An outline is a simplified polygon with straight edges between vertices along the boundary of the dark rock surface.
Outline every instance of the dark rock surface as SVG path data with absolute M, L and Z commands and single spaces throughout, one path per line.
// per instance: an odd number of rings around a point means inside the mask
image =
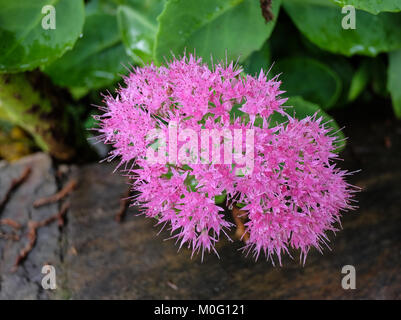
M 67 177 L 60 179 L 47 156 L 39 153 L 12 165 L 3 165 L 0 169 L 0 198 L 13 176 L 17 175 L 25 165 L 31 164 L 34 170 L 31 176 L 11 197 L 0 218 L 10 217 L 24 224 L 30 219 L 39 220 L 58 211 L 60 205 L 50 205 L 37 209 L 32 209 L 32 203 L 36 198 L 53 193 L 72 176 L 78 177 L 79 185 L 70 197 L 71 207 L 67 214 L 67 225 L 60 231 L 56 223 L 40 229 L 36 245 L 22 266 L 14 273 L 9 272 L 19 251 L 27 241 L 24 236 L 19 242 L 0 239 L 0 299 L 34 298 L 89 299 L 172 299 L 176 298 L 209 299 L 401 299 L 401 127 L 399 123 L 376 125 L 372 122 L 369 126 L 361 124 L 358 129 L 346 131 L 351 141 L 343 155 L 346 161 L 340 166 L 352 170 L 361 168 L 362 172 L 351 177 L 351 182 L 364 188 L 357 196 L 360 208 L 354 212 L 346 213 L 342 219 L 343 229 L 335 235 L 329 234 L 331 250 L 325 249 L 323 256 L 315 250 L 310 251 L 305 266 L 300 265 L 297 253 L 293 253 L 294 261 L 287 257 L 283 260 L 283 267 L 275 267 L 261 259 L 256 262 L 250 257 L 246 258 L 239 250 L 241 243 L 222 239 L 217 247 L 221 259 L 213 255 L 206 255 L 204 261 L 200 262 L 200 255 L 190 259 L 191 254 L 186 248 L 178 252 L 173 240 L 162 241 L 170 235 L 164 231 L 157 237 L 158 229 L 153 226 L 155 222 L 140 216 L 135 216 L 136 208 L 130 208 L 123 223 L 115 222 L 114 217 L 119 208 L 119 200 L 127 190 L 126 180 L 117 174 L 112 174 L 113 166 L 104 164 L 92 164 L 80 167 L 63 167 Z M 40 285 L 42 275 L 41 268 L 44 263 L 54 264 L 57 271 L 57 289 L 53 291 L 43 290 Z M 356 290 L 344 290 L 341 286 L 341 270 L 344 265 L 353 265 L 356 269 Z
M 17 241 L 0 239 L 0 299 L 32 299 L 53 297 L 54 293 L 42 289 L 41 282 L 42 276 L 41 271 L 44 263 L 53 264 L 56 268 L 60 267 L 61 248 L 59 244 L 61 235 L 56 224 L 44 227 L 38 232 L 38 236 L 34 250 L 29 254 L 28 258 L 15 272 L 11 271 L 20 251 L 28 241 L 25 235 L 27 231 L 27 224 L 29 220 L 39 221 L 57 212 L 59 204 L 52 204 L 39 208 L 33 208 L 32 203 L 36 199 L 56 192 L 58 187 L 56 181 L 51 159 L 43 154 L 37 154 L 27 157 L 12 165 L 3 165 L 0 169 L 0 199 L 2 199 L 12 179 L 18 177 L 27 166 L 32 167 L 32 172 L 28 178 L 12 195 L 4 209 L 0 214 L 0 219 L 11 218 L 22 225 L 21 240 Z M 9 232 L 10 228 L 2 225 L 1 230 Z

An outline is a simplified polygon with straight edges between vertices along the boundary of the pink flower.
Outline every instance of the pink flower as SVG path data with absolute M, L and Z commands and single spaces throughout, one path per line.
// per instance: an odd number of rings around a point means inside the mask
M 158 219 L 158 224 L 170 227 L 172 238 L 176 238 L 181 247 L 185 244 L 195 252 L 216 251 L 214 245 L 232 224 L 227 221 L 222 208 L 215 204 L 215 197 L 225 193 L 227 197 L 227 204 L 235 203 L 242 204 L 247 216 L 246 229 L 250 237 L 243 250 L 253 251 L 256 258 L 262 253 L 274 262 L 276 256 L 281 265 L 281 253 L 289 253 L 289 248 L 301 249 L 301 258 L 305 259 L 310 247 L 316 247 L 319 251 L 326 240 L 326 231 L 336 231 L 334 224 L 340 220 L 341 211 L 353 208 L 350 204 L 353 188 L 344 179 L 347 173 L 336 168 L 333 162 L 337 157 L 335 139 L 316 116 L 298 120 L 289 117 L 284 111 L 283 105 L 287 99 L 281 98 L 280 83 L 276 77 L 269 80 L 262 70 L 257 78 L 241 75 L 242 69 L 232 64 L 228 65 L 216 64 L 211 69 L 199 59 L 191 55 L 180 59 L 175 59 L 165 66 L 157 67 L 152 65 L 135 69 L 125 80 L 125 87 L 118 89 L 116 97 L 106 96 L 103 116 L 99 116 L 101 139 L 113 147 L 109 158 L 121 157 L 121 164 L 131 163 L 129 174 L 133 180 L 133 188 L 139 192 L 134 203 L 141 206 L 145 216 Z M 246 130 L 254 130 L 253 170 L 251 174 L 238 174 L 246 165 L 218 163 L 212 161 L 213 142 L 208 143 L 210 155 L 209 161 L 188 164 L 154 163 L 148 162 L 147 151 L 150 144 L 159 157 L 169 156 L 170 149 L 162 149 L 174 142 L 169 133 L 169 123 L 176 122 L 178 133 L 187 128 L 200 135 L 203 129 L 225 130 L 234 136 L 236 130 L 241 129 L 243 133 L 242 150 L 247 150 Z M 269 128 L 269 118 L 275 111 L 288 117 L 288 123 Z M 149 140 L 151 129 L 157 129 L 166 137 L 166 141 L 153 137 Z M 241 118 L 233 118 L 233 107 L 246 114 Z M 177 149 L 183 148 L 186 142 L 178 140 Z M 221 145 L 218 152 L 223 159 L 225 149 Z M 253 126 L 256 119 L 263 120 L 260 126 Z M 201 143 L 199 139 L 196 149 L 201 154 Z M 188 148 L 186 153 L 193 155 L 195 150 Z

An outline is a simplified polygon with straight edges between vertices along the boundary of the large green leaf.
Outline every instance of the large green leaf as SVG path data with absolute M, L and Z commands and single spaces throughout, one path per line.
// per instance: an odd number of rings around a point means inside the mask
M 397 117 L 401 119 L 401 50 L 397 51 L 389 54 L 389 58 L 388 81 L 388 89 L 390 92 L 392 99 L 394 111 Z
M 359 54 L 370 56 L 375 56 L 379 53 L 395 50 L 401 47 L 401 19 L 399 14 L 391 13 L 382 13 L 375 15 L 362 11 L 356 11 L 356 29 L 342 29 L 342 21 L 345 16 L 341 11 L 341 8 L 334 6 L 329 1 L 303 0 L 287 0 L 283 4 L 287 12 L 300 31 L 312 42 L 321 48 L 335 53 L 339 53 L 348 56 Z
M 281 73 L 282 87 L 287 93 L 286 94 L 290 96 L 302 96 L 306 99 L 314 103 L 321 105 L 324 109 L 328 109 L 335 104 L 341 92 L 342 85 L 339 76 L 326 65 L 318 61 L 311 58 L 301 57 L 295 57 L 291 58 L 288 58 L 278 61 L 273 70 L 273 74 Z
M 401 11 L 401 0 L 330 0 L 341 6 L 351 5 L 358 9 L 364 10 L 374 14 L 377 14 L 384 11 L 391 12 L 396 12 Z
M 151 62 L 153 59 L 153 48 L 158 24 L 156 18 L 158 14 L 162 11 L 164 0 L 160 0 L 142 1 L 137 3 L 131 0 L 130 6 L 125 5 L 119 6 L 117 15 L 119 27 L 123 42 L 127 49 L 127 54 L 132 57 L 135 63 L 139 64 Z
M 337 151 L 341 151 L 345 146 L 345 141 L 343 141 L 345 137 L 339 126 L 333 118 L 322 110 L 321 110 L 319 106 L 315 104 L 305 100 L 302 97 L 296 96 L 291 98 L 285 103 L 290 107 L 286 107 L 286 113 L 291 116 L 301 120 L 308 116 L 312 116 L 316 114 L 318 118 L 322 116 L 323 120 L 322 123 L 327 123 L 326 126 L 332 130 L 328 134 L 335 134 L 337 138 L 337 143 L 338 147 Z M 288 120 L 288 118 L 276 112 L 270 117 L 270 124 L 273 126 L 277 124 L 282 123 Z
M 226 56 L 228 60 L 237 60 L 239 56 L 243 61 L 253 51 L 259 49 L 270 35 L 277 19 L 281 0 L 273 1 L 274 20 L 266 23 L 262 16 L 259 1 L 253 0 L 173 0 L 168 1 L 163 12 L 159 17 L 159 29 L 156 37 L 155 52 L 155 58 L 159 63 L 170 57 L 172 52 L 176 55 L 182 55 L 185 49 L 188 53 L 196 51 L 196 55 L 202 57 L 209 62 L 211 54 L 214 60 L 225 60 Z
M 0 0 L 0 72 L 19 72 L 33 69 L 41 65 L 48 63 L 61 56 L 68 50 L 72 48 L 81 33 L 84 22 L 84 9 L 83 0 L 20 0 L 16 1 L 4 0 Z M 42 8 L 47 5 L 53 5 L 56 11 L 56 22 L 55 29 L 44 29 L 42 26 L 42 19 L 47 15 L 42 13 Z
M 85 7 L 87 17 L 89 15 L 91 15 L 97 13 L 105 13 L 115 15 L 117 10 L 119 0 L 88 0 Z
M 66 54 L 60 59 L 46 68 L 45 71 L 57 85 L 73 88 L 88 89 L 94 89 L 101 88 L 110 84 L 120 78 L 120 74 L 124 72 L 124 65 L 127 65 L 129 61 L 122 43 L 115 16 L 102 13 L 97 13 L 87 16 L 82 39 L 78 40 L 74 50 Z
M 167 0 L 113 0 L 119 3 L 120 5 L 124 5 L 128 6 L 144 15 L 145 16 L 156 24 L 156 19 L 160 14 L 162 11 Z

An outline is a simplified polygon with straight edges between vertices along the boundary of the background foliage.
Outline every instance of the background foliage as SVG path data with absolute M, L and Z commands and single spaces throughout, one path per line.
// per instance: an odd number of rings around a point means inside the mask
M 206 61 L 237 60 L 244 66 L 244 73 L 257 74 L 261 69 L 270 70 L 270 76 L 280 73 L 286 95 L 291 98 L 287 104 L 293 106 L 287 111 L 301 118 L 319 110 L 326 119 L 331 119 L 330 112 L 336 108 L 347 108 L 351 102 L 358 100 L 363 103 L 377 96 L 392 99 L 394 114 L 401 118 L 401 0 L 273 0 L 271 10 L 274 19 L 267 22 L 262 15 L 260 1 L 254 0 L 24 0 L 16 1 L 0 0 L 0 125 L 2 141 L 7 138 L 14 127 L 22 128 L 24 133 L 18 141 L 21 154 L 33 148 L 31 143 L 20 143 L 26 140 L 25 134 L 32 136 L 37 146 L 60 158 L 60 148 L 77 143 L 78 139 L 62 140 L 60 136 L 73 134 L 80 138 L 89 136 L 84 129 L 94 126 L 91 116 L 96 110 L 89 105 L 102 103 L 100 93 L 115 86 L 130 65 L 141 65 L 152 62 L 158 65 L 175 55 L 194 52 Z M 43 6 L 50 4 L 56 8 L 56 30 L 44 30 L 41 25 Z M 356 6 L 356 29 L 344 30 L 341 25 L 344 15 L 341 8 L 346 5 Z M 48 135 L 53 135 L 58 121 L 64 130 L 57 130 L 58 139 L 50 139 Z M 46 78 L 45 85 L 37 86 L 38 79 Z M 54 126 L 42 125 L 51 117 Z M 65 144 L 54 151 L 55 146 L 60 140 Z M 75 157 L 74 153 L 69 153 L 64 159 Z M 332 128 L 339 128 L 333 121 Z M 10 139 L 8 148 L 14 142 Z M 34 95 L 40 90 L 39 96 Z

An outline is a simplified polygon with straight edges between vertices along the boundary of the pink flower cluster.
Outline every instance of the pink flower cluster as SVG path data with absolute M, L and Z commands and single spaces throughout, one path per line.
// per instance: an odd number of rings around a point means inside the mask
M 285 114 L 283 105 L 286 100 L 281 98 L 280 83 L 277 78 L 269 79 L 262 71 L 258 77 L 241 74 L 242 70 L 232 64 L 227 65 L 217 64 L 210 68 L 199 59 L 190 56 L 172 61 L 165 66 L 157 67 L 152 65 L 134 69 L 125 79 L 125 87 L 119 88 L 115 97 L 109 95 L 105 97 L 104 113 L 98 117 L 102 141 L 113 146 L 109 159 L 121 157 L 121 164 L 125 164 L 129 175 L 133 180 L 133 187 L 138 193 L 134 203 L 142 207 L 146 216 L 157 219 L 159 225 L 169 225 L 173 238 L 180 242 L 180 247 L 185 244 L 195 252 L 216 251 L 214 246 L 220 235 L 233 226 L 227 219 L 222 208 L 215 204 L 215 197 L 225 195 L 227 205 L 237 204 L 242 206 L 247 218 L 246 227 L 249 237 L 244 249 L 248 251 L 253 250 L 256 259 L 262 251 L 270 260 L 276 255 L 281 265 L 281 253 L 288 253 L 290 247 L 300 249 L 301 257 L 305 257 L 310 247 L 320 248 L 327 239 L 325 234 L 329 230 L 336 231 L 334 224 L 339 221 L 342 210 L 351 209 L 352 187 L 343 179 L 347 173 L 336 168 L 332 161 L 337 157 L 335 139 L 317 116 L 297 120 Z M 180 130 L 190 128 L 198 132 L 202 129 L 254 129 L 254 168 L 251 175 L 236 175 L 234 165 L 211 163 L 182 166 L 175 164 L 151 164 L 146 158 L 146 151 L 149 146 L 148 131 L 157 128 L 167 133 L 168 122 L 175 120 Z M 285 124 L 272 124 L 269 119 L 275 111 L 289 118 Z M 231 110 L 235 107 L 244 113 L 242 117 L 234 117 Z

